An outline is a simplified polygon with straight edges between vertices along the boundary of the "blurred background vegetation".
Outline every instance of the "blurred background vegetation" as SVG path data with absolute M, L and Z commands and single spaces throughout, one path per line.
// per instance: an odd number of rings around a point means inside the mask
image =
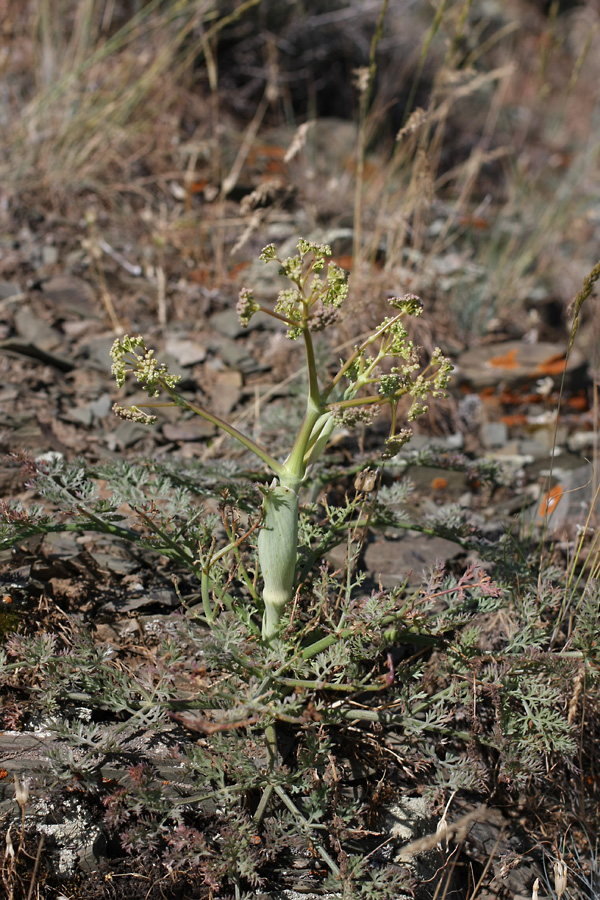
M 273 235 L 330 233 L 368 308 L 385 289 L 424 291 L 435 308 L 437 326 L 461 345 L 490 333 L 520 336 L 532 328 L 561 330 L 566 306 L 594 261 L 600 231 L 598 94 L 600 90 L 600 8 L 596 0 L 542 3 L 537 0 L 328 0 L 317 3 L 294 0 L 192 0 L 132 2 L 113 0 L 5 0 L 1 28 L 0 197 L 4 229 L 51 227 L 56 218 L 79 224 L 90 206 L 101 216 L 100 227 L 143 243 L 148 264 L 174 265 L 183 257 L 195 277 L 217 287 L 236 274 Z

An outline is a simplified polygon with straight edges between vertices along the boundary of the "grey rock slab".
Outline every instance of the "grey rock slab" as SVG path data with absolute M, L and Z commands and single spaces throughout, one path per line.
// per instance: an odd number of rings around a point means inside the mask
M 49 552 L 53 557 L 57 557 L 61 559 L 70 559 L 78 555 L 81 551 L 81 545 L 78 543 L 76 534 L 62 533 L 52 533 L 44 536 L 44 546 L 47 553 Z
M 546 342 L 530 343 L 519 341 L 507 341 L 488 344 L 467 350 L 459 356 L 456 365 L 456 376 L 459 383 L 468 383 L 477 390 L 503 383 L 513 384 L 529 380 L 537 380 L 550 376 L 559 381 L 563 373 L 566 344 Z M 570 352 L 566 368 L 567 373 L 573 373 L 586 364 L 582 352 L 575 347 Z
M 422 493 L 426 496 L 436 496 L 436 493 L 442 489 L 442 481 L 447 483 L 442 492 L 454 495 L 463 494 L 469 487 L 469 481 L 467 475 L 463 472 L 432 466 L 409 466 L 403 476 L 413 484 L 416 491 Z M 410 496 L 408 501 L 410 505 Z
M 126 575 L 139 570 L 139 562 L 129 557 L 118 555 L 113 553 L 94 550 L 90 551 L 95 563 L 100 567 L 118 575 Z
M 23 293 L 21 286 L 17 283 L 5 281 L 0 281 L 0 300 L 4 300 L 18 296 Z
M 0 341 L 0 351 L 22 355 L 54 367 L 60 371 L 67 372 L 72 371 L 75 367 L 74 363 L 68 359 L 58 354 L 46 350 L 36 344 L 16 338 L 10 338 Z
M 457 432 L 453 434 L 441 436 L 431 436 L 420 434 L 416 434 L 411 438 L 409 446 L 411 451 L 427 450 L 446 451 L 459 451 L 464 445 L 464 434 Z
M 506 823 L 497 811 L 493 811 L 488 821 L 476 822 L 470 827 L 464 846 L 470 858 L 475 857 L 481 865 L 489 865 L 489 875 L 487 881 L 491 889 L 487 894 L 492 898 L 507 890 L 514 896 L 531 896 L 527 892 L 538 874 L 533 864 L 533 859 L 524 849 L 523 843 L 517 835 L 509 836 L 505 834 Z
M 92 336 L 81 343 L 81 354 L 94 366 L 106 372 L 110 372 L 112 364 L 110 352 L 115 339 L 115 334 L 111 332 L 110 334 L 104 334 L 96 336 Z
M 70 338 L 75 340 L 80 338 L 90 332 L 96 333 L 102 330 L 102 324 L 98 319 L 84 318 L 65 320 L 62 324 L 62 331 Z
M 85 319 L 92 318 L 98 319 L 103 318 L 103 310 L 100 302 L 91 286 L 82 279 L 70 274 L 64 273 L 52 278 L 43 285 L 43 294 L 57 311 L 77 316 Z
M 242 395 L 242 389 L 243 379 L 240 372 L 233 370 L 210 372 L 205 373 L 210 377 L 210 388 L 212 397 L 211 406 L 211 410 L 221 417 L 226 417 L 238 403 Z
M 112 401 L 110 395 L 105 392 L 96 399 L 92 401 L 87 405 L 94 418 L 103 418 L 108 415 L 112 407 Z
M 249 331 L 260 326 L 260 319 L 264 318 L 257 315 L 252 318 L 246 328 L 240 324 L 237 313 L 235 309 L 227 309 L 213 314 L 210 318 L 210 325 L 223 336 L 234 339 L 243 335 Z
M 236 369 L 244 373 L 249 373 L 261 370 L 261 366 L 253 357 L 245 346 L 243 342 L 238 342 L 224 336 L 219 343 L 218 353 L 229 367 Z
M 87 426 L 91 426 L 93 419 L 93 415 L 88 403 L 88 405 L 82 407 L 78 407 L 68 410 L 64 417 L 69 421 L 75 422 Z
M 549 451 L 547 442 L 545 440 L 540 442 L 534 438 L 525 438 L 517 442 L 517 449 L 518 453 L 536 460 L 549 458 Z
M 0 497 L 7 498 L 23 489 L 26 478 L 21 471 L 20 467 L 12 465 L 5 465 L 4 460 L 0 460 Z
M 567 445 L 569 450 L 574 453 L 591 452 L 596 448 L 600 448 L 600 439 L 598 433 L 593 431 L 576 431 L 569 436 L 567 440 Z
M 222 385 L 219 390 L 218 394 L 215 395 L 212 405 L 215 413 L 221 417 L 227 417 L 237 405 L 241 397 L 241 390 L 230 385 Z
M 121 421 L 117 428 L 112 431 L 105 434 L 105 441 L 108 448 L 112 451 L 130 447 L 148 436 L 148 427 L 137 422 L 129 421 Z
M 435 834 L 436 824 L 431 814 L 429 806 L 423 797 L 402 797 L 397 803 L 384 810 L 382 828 L 394 841 L 394 846 L 398 852 L 395 858 L 396 862 L 406 865 L 413 871 L 418 880 L 429 881 L 434 878 L 440 863 L 440 852 L 436 849 L 418 853 L 405 853 L 402 848 L 420 838 Z
M 500 463 L 507 474 L 505 479 L 502 483 L 508 484 L 513 482 L 517 475 L 521 476 L 523 467 L 530 465 L 534 462 L 534 456 L 530 454 L 524 454 L 519 451 L 520 444 L 517 440 L 508 442 L 505 446 L 489 450 L 485 455 L 486 459 L 494 460 Z
M 67 796 L 56 808 L 48 798 L 47 781 L 54 782 L 50 757 L 65 750 L 72 752 L 76 760 L 82 751 L 55 736 L 50 729 L 38 729 L 34 732 L 0 732 L 0 761 L 11 777 L 0 782 L 0 816 L 10 817 L 18 830 L 22 816 L 14 798 L 13 774 L 24 779 L 35 773 L 35 779 L 30 786 L 30 798 L 27 808 L 27 825 L 52 838 L 52 860 L 61 874 L 68 876 L 78 868 L 91 872 L 104 852 L 101 828 L 75 795 Z M 123 752 L 134 753 L 140 761 L 148 761 L 155 766 L 163 783 L 162 791 L 179 802 L 183 792 L 194 793 L 194 787 L 184 770 L 180 759 L 173 755 L 168 741 L 157 741 L 156 732 L 141 733 L 137 730 L 132 736 L 124 736 Z M 127 783 L 127 775 L 123 764 L 105 756 L 98 766 L 98 775 L 106 780 L 117 780 L 121 783 Z M 214 803 L 201 804 L 203 809 L 214 811 Z M 45 853 L 51 850 L 47 845 Z
M 42 249 L 42 261 L 44 265 L 51 266 L 55 265 L 58 261 L 58 247 L 51 245 L 45 245 Z
M 0 763 L 11 775 L 15 774 L 26 777 L 35 771 L 37 777 L 30 789 L 30 797 L 44 797 L 46 792 L 42 777 L 45 770 L 51 769 L 50 757 L 60 748 L 69 747 L 69 742 L 57 737 L 48 727 L 28 732 L 0 732 Z M 168 744 L 161 739 L 169 737 L 164 731 L 159 744 L 155 732 L 136 733 L 123 737 L 123 752 L 135 750 L 156 765 L 162 778 L 166 794 L 177 798 L 181 796 L 174 784 L 182 781 L 181 760 L 171 756 Z M 17 809 L 14 799 L 14 785 L 11 777 L 0 782 L 0 815 Z M 124 778 L 123 765 L 109 757 L 104 759 L 99 767 L 101 777 L 120 780 Z M 70 746 L 76 759 L 82 749 Z M 193 790 L 194 784 L 185 784 L 189 791 Z M 97 705 L 101 707 L 102 703 L 99 696 Z
M 59 875 L 67 877 L 79 868 L 90 872 L 96 868 L 100 858 L 104 854 L 105 843 L 101 829 L 93 820 L 92 816 L 83 806 L 75 796 L 64 801 L 60 810 L 53 808 L 51 803 L 43 799 L 38 800 L 38 814 L 46 817 L 48 821 L 36 823 L 37 832 L 49 836 L 53 845 L 51 855 L 56 857 L 55 864 Z M 61 821 L 55 821 L 58 815 Z M 38 815 L 33 815 L 34 822 Z
M 176 360 L 181 367 L 189 367 L 204 361 L 206 357 L 206 348 L 195 341 L 190 339 L 173 338 L 167 338 L 165 345 L 166 353 Z
M 365 566 L 376 582 L 380 581 L 385 590 L 391 589 L 408 580 L 409 584 L 421 583 L 424 571 L 440 560 L 445 562 L 455 557 L 463 551 L 459 545 L 447 540 L 414 532 L 408 532 L 400 538 L 378 537 L 366 547 L 364 558 Z
M 589 464 L 570 469 L 561 469 L 558 463 L 553 468 L 552 474 L 556 482 L 549 492 L 545 489 L 537 503 L 523 512 L 522 519 L 527 526 L 533 525 L 545 529 L 547 534 L 554 535 L 566 528 L 572 530 L 578 525 L 583 526 L 588 516 L 594 493 L 593 471 Z
M 308 165 L 307 176 L 311 179 L 326 180 L 328 188 L 332 181 L 341 181 L 351 167 L 355 156 L 355 150 L 357 139 L 358 126 L 356 122 L 335 117 L 320 117 L 308 131 L 302 163 Z M 324 240 L 311 234 L 309 240 Z
M 175 592 L 164 589 L 154 589 L 154 590 L 132 593 L 114 600 L 109 601 L 103 604 L 102 608 L 103 612 L 111 612 L 118 613 L 131 612 L 135 610 L 157 605 L 172 607 L 179 605 L 179 600 Z M 110 568 L 116 571 L 111 564 Z M 123 571 L 132 571 L 128 570 L 124 568 Z
M 485 422 L 480 429 L 480 436 L 483 446 L 488 449 L 491 449 L 505 446 L 508 440 L 509 434 L 507 425 L 502 422 Z
M 313 892 L 299 891 L 292 889 L 282 889 L 284 890 L 272 892 L 256 894 L 256 900 L 338 900 L 342 896 L 337 893 L 324 892 L 315 893 Z
M 14 318 L 15 327 L 20 337 L 26 342 L 38 347 L 42 350 L 47 351 L 51 351 L 60 347 L 64 340 L 61 334 L 55 329 L 50 326 L 45 320 L 34 314 L 29 306 L 22 306 L 16 312 Z
M 22 449 L 33 450 L 37 452 L 44 452 L 48 450 L 48 439 L 44 434 L 37 420 L 34 416 L 29 417 L 25 414 L 19 415 L 13 418 L 7 416 L 3 423 L 4 427 L 8 426 L 14 429 L 11 435 L 11 449 L 15 449 L 20 450 Z
M 199 416 L 192 420 L 182 420 L 178 422 L 170 422 L 165 424 L 162 429 L 163 435 L 167 440 L 176 442 L 181 441 L 194 441 L 214 435 L 216 430 L 215 426 Z
M 435 827 L 428 804 L 423 797 L 404 797 L 396 804 L 385 811 L 385 827 L 390 836 L 403 843 L 409 843 L 417 838 L 435 831 Z
M 180 601 L 175 591 L 168 588 L 153 588 L 146 592 L 145 596 L 147 597 L 149 603 L 153 603 L 171 607 L 175 607 L 179 605 Z

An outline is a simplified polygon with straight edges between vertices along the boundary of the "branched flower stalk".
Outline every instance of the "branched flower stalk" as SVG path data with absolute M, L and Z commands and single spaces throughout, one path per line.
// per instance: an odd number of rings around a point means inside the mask
M 274 475 L 271 485 L 263 489 L 262 519 L 258 539 L 258 559 L 263 581 L 262 597 L 264 604 L 262 638 L 270 645 L 279 635 L 282 614 L 294 594 L 298 544 L 299 491 L 310 466 L 322 455 L 336 426 L 368 422 L 385 406 L 391 411 L 391 428 L 384 452 L 392 457 L 413 436 L 409 428 L 398 428 L 398 403 L 405 396 L 411 401 L 405 417 L 409 423 L 427 411 L 428 397 L 444 397 L 453 365 L 437 348 L 427 366 L 421 367 L 419 353 L 403 323 L 406 317 L 422 315 L 421 299 L 412 294 L 389 299 L 394 314 L 385 318 L 350 354 L 332 377 L 319 378 L 312 337 L 334 323 L 348 294 L 348 273 L 327 258 L 332 254 L 329 246 L 300 239 L 296 256 L 280 259 L 273 244 L 266 246 L 259 257 L 266 263 L 276 261 L 292 286 L 280 291 L 274 309 L 260 305 L 247 288 L 241 290 L 237 309 L 240 322 L 246 327 L 254 314 L 261 312 L 285 323 L 289 340 L 303 340 L 308 380 L 305 415 L 287 456 L 281 463 L 268 450 L 225 420 L 185 398 L 177 389 L 178 377 L 169 374 L 166 365 L 158 363 L 142 336 L 117 338 L 111 351 L 112 371 L 120 388 L 130 372 L 150 398 L 168 394 L 170 401 L 144 404 L 143 408 L 172 404 L 192 411 L 231 436 L 260 459 Z M 149 424 L 156 419 L 139 407 L 124 408 L 115 404 L 114 411 L 122 417 Z

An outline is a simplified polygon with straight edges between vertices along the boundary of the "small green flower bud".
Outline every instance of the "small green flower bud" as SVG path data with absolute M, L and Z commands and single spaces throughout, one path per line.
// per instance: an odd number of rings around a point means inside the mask
M 137 407 L 133 406 L 129 408 L 122 407 L 115 403 L 112 408 L 114 413 L 119 417 L 125 420 L 147 425 L 156 423 L 156 416 L 146 414 Z
M 422 302 L 418 296 L 414 294 L 407 294 L 402 297 L 393 297 L 388 299 L 388 303 L 396 309 L 409 315 L 416 316 L 420 316 L 423 311 L 423 306 Z
M 387 375 L 383 374 L 380 379 L 379 393 L 385 396 L 392 397 L 406 384 L 406 378 L 403 379 L 399 374 L 393 374 Z
M 415 400 L 412 405 L 407 415 L 407 419 L 412 422 L 417 418 L 424 414 L 428 412 L 428 406 Z
M 335 422 L 350 428 L 354 427 L 359 423 L 367 426 L 371 425 L 381 410 L 380 406 L 370 405 L 363 405 L 343 407 L 336 405 L 332 407 L 331 411 Z
M 298 244 L 298 249 L 301 257 L 304 258 L 307 254 L 312 253 L 315 258 L 313 265 L 314 272 L 323 270 L 325 258 L 332 256 L 332 251 L 329 245 L 315 242 L 311 242 L 301 237 Z
M 298 326 L 293 325 L 288 328 L 287 337 L 295 340 L 301 335 L 302 331 L 300 325 L 302 321 L 302 313 L 301 309 L 302 297 L 300 291 L 294 288 L 290 288 L 279 293 L 275 308 L 276 312 L 283 316 L 292 322 L 298 322 Z
M 327 276 L 327 289 L 323 297 L 323 303 L 338 308 L 342 305 L 348 294 L 348 275 L 344 269 L 332 262 L 328 265 Z
M 324 330 L 333 324 L 338 319 L 339 313 L 337 309 L 331 307 L 325 308 L 321 302 L 318 308 L 312 313 L 308 323 L 309 332 L 319 332 Z
M 384 459 L 390 459 L 397 455 L 403 446 L 412 439 L 413 433 L 411 429 L 404 428 L 399 431 L 399 432 L 391 436 L 386 440 L 383 455 L 382 453 Z
M 240 291 L 236 310 L 240 324 L 245 328 L 247 327 L 252 317 L 260 308 L 259 304 L 255 301 L 250 290 L 246 288 L 242 288 Z
M 260 254 L 259 259 L 265 263 L 276 259 L 276 248 L 274 244 L 270 244 L 265 246 Z

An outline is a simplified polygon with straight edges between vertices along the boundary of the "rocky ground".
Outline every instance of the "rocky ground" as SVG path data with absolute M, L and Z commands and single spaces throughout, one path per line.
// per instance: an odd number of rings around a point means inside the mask
M 576 350 L 568 358 L 560 416 L 557 421 L 558 394 L 565 366 L 566 339 L 531 343 L 513 339 L 491 341 L 459 354 L 449 413 L 437 411 L 422 425 L 413 442 L 414 451 L 431 450 L 438 456 L 428 465 L 405 465 L 401 473 L 415 484 L 409 502 L 411 519 L 417 523 L 434 507 L 456 503 L 486 532 L 499 534 L 506 529 L 546 530 L 547 539 L 567 553 L 594 494 L 591 460 L 598 447 L 590 403 L 592 379 L 588 361 Z M 12 277 L 1 282 L 3 339 L 0 348 L 3 405 L 1 478 L 3 498 L 32 502 L 35 494 L 23 484 L 22 454 L 38 459 L 54 454 L 91 460 L 144 457 L 208 460 L 231 451 L 205 422 L 165 409 L 154 428 L 118 420 L 110 409 L 118 394 L 111 380 L 109 350 L 115 336 L 89 277 L 88 258 L 82 247 L 63 248 L 60 263 L 42 236 L 22 229 L 20 241 L 4 239 L 4 259 L 12 260 Z M 118 646 L 130 665 L 145 664 L 152 654 L 152 630 L 180 607 L 168 560 L 157 562 L 108 537 L 55 534 L 1 554 L 5 631 L 15 627 L 65 629 L 74 621 L 91 629 L 95 640 Z M 115 304 L 127 330 L 146 330 L 162 358 L 182 375 L 185 390 L 243 427 L 253 427 L 258 409 L 292 414 L 295 361 L 290 362 L 282 333 L 269 326 L 242 330 L 233 309 L 237 284 L 229 282 L 219 292 L 188 285 L 183 297 L 172 299 L 186 309 L 180 320 L 158 328 L 143 296 L 151 291 L 147 278 L 130 272 L 139 257 L 133 248 L 118 248 L 129 264 L 105 254 Z M 497 810 L 469 823 L 459 865 L 484 869 L 492 857 L 479 897 L 529 898 L 532 874 L 541 861 L 509 816 Z M 388 588 L 403 580 L 417 584 L 434 558 L 461 566 L 468 562 L 460 545 L 414 531 L 388 529 L 368 533 L 362 561 L 371 583 Z M 94 871 L 106 852 L 103 830 L 76 803 L 59 811 L 37 810 L 46 823 L 39 830 L 55 848 L 54 863 L 69 881 L 74 870 Z M 4 815 L 15 809 L 12 776 L 41 771 L 57 737 L 43 729 L 10 730 L 10 718 L 27 723 L 10 705 L 5 710 L 5 730 L 0 736 Z M 404 843 L 432 832 L 431 814 L 409 807 L 389 812 L 390 841 L 397 846 L 400 827 Z M 172 779 L 169 748 L 187 737 L 174 725 L 162 751 L 136 735 L 129 749 L 132 759 L 150 759 L 167 782 Z M 490 459 L 502 465 L 502 484 L 491 494 L 465 472 L 446 465 L 458 457 Z M 438 864 L 436 848 L 417 854 L 420 879 L 433 878 Z M 454 819 L 476 814 L 477 805 L 463 799 L 454 803 Z M 101 779 L 119 781 L 119 768 L 107 759 L 100 769 Z M 360 446 L 350 443 L 343 454 L 348 465 L 362 458 Z M 275 441 L 281 416 L 262 419 Z M 292 881 L 305 891 L 313 880 L 297 873 Z M 264 293 L 276 289 L 261 276 Z M 274 896 L 296 897 L 291 888 Z
M 450 397 L 420 422 L 410 448 L 430 460 L 410 458 L 393 474 L 412 481 L 408 517 L 417 526 L 430 511 L 456 504 L 485 535 L 539 536 L 541 550 L 563 566 L 593 506 L 598 486 L 598 316 L 591 297 L 574 344 L 568 351 L 573 299 L 594 262 L 600 236 L 600 206 L 592 163 L 596 59 L 569 103 L 541 107 L 543 99 L 564 85 L 595 22 L 594 3 L 559 12 L 564 40 L 556 40 L 538 3 L 489 4 L 484 23 L 476 14 L 464 38 L 466 58 L 491 25 L 501 30 L 518 22 L 520 39 L 509 50 L 519 78 L 496 75 L 503 91 L 476 94 L 450 118 L 434 87 L 446 44 L 435 44 L 416 98 L 420 106 L 437 97 L 433 118 L 449 125 L 443 153 L 432 139 L 428 162 L 439 172 L 412 176 L 391 165 L 389 134 L 368 144 L 363 177 L 362 254 L 354 259 L 357 117 L 341 119 L 342 92 L 334 103 L 329 70 L 307 37 L 298 56 L 306 70 L 316 65 L 331 99 L 303 132 L 292 66 L 280 77 L 281 110 L 295 104 L 297 120 L 290 125 L 275 103 L 252 132 L 256 49 L 246 31 L 223 45 L 220 109 L 205 84 L 179 101 L 179 126 L 164 151 L 164 136 L 133 161 L 118 187 L 78 171 L 73 190 L 47 175 L 42 152 L 28 178 L 0 190 L 0 500 L 32 503 L 36 497 L 23 472 L 24 459 L 83 458 L 90 464 L 119 458 L 213 462 L 238 453 L 207 422 L 163 408 L 154 427 L 116 419 L 111 406 L 120 396 L 111 377 L 109 351 L 116 335 L 143 333 L 191 397 L 274 446 L 295 414 L 301 362 L 273 320 L 256 317 L 247 331 L 239 325 L 234 304 L 243 285 L 268 305 L 281 287 L 276 273 L 255 260 L 261 247 L 274 240 L 284 256 L 292 253 L 298 236 L 332 244 L 334 260 L 351 271 L 350 311 L 321 353 L 337 353 L 383 314 L 386 296 L 417 290 L 426 305 L 414 337 L 428 351 L 439 344 L 456 365 Z M 180 609 L 185 576 L 174 586 L 172 565 L 103 535 L 48 534 L 0 553 L 1 633 L 54 631 L 66 639 L 74 625 L 116 648 L 123 662 L 136 669 L 153 661 L 155 631 Z M 138 889 L 121 857 L 71 785 L 61 808 L 43 806 L 48 760 L 60 739 L 42 723 L 28 720 L 26 699 L 12 696 L 2 709 L 0 740 L 0 810 L 4 822 L 20 820 L 12 775 L 28 777 L 38 806 L 26 849 L 33 860 L 22 883 L 24 897 L 38 853 L 48 882 L 39 897 L 119 897 Z M 526 900 L 545 864 L 538 835 L 551 844 L 561 805 L 553 798 L 548 822 L 537 823 L 535 797 L 481 807 L 481 796 L 455 797 L 447 818 L 464 828 L 445 867 L 445 896 Z M 432 561 L 440 558 L 458 571 L 473 561 L 459 544 L 414 529 L 369 530 L 360 561 L 371 585 L 416 584 Z M 442 852 L 431 836 L 438 822 L 411 781 L 411 796 L 389 801 L 382 833 L 398 859 L 408 843 L 420 886 L 435 884 Z M 164 733 L 160 747 L 149 734 L 135 734 L 125 748 L 132 762 L 151 760 L 167 790 L 182 791 L 173 774 L 173 749 L 198 738 L 180 720 Z M 390 98 L 395 78 L 408 77 L 394 48 L 423 37 L 419 10 L 401 30 L 395 9 L 381 58 L 394 61 L 377 94 L 394 133 L 406 123 Z M 310 898 L 322 879 L 318 868 L 299 858 L 265 897 Z M 376 440 L 341 433 L 333 446 L 333 464 L 351 471 L 366 460 Z M 361 59 L 343 60 L 346 70 L 365 62 L 375 13 L 368 3 L 348 27 Z M 453 84 L 465 87 L 507 63 L 500 50 L 491 50 L 480 68 L 456 67 Z M 468 465 L 478 459 L 500 466 L 494 489 L 481 484 Z M 550 45 L 557 51 L 545 94 L 534 65 Z M 123 770 L 107 756 L 97 773 L 108 784 L 118 784 Z M 494 103 L 509 111 L 493 136 L 486 130 Z M 595 857 L 587 848 L 583 866 L 593 884 Z M 589 783 L 584 794 L 593 800 L 597 785 Z

